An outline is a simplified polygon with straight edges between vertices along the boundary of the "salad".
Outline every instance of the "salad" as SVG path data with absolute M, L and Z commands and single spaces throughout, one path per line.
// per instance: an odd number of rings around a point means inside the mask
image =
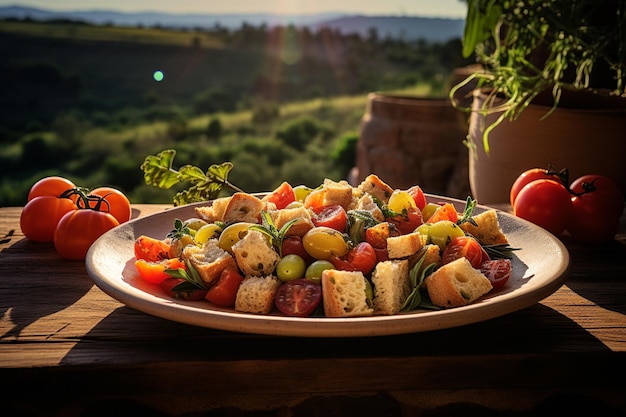
M 167 236 L 141 236 L 134 242 L 135 266 L 141 279 L 161 287 L 166 294 L 177 299 L 194 300 L 253 314 L 284 314 L 290 316 L 351 316 L 381 314 L 396 314 L 413 310 L 450 308 L 470 303 L 492 290 L 504 286 L 511 275 L 511 249 L 497 222 L 494 210 L 474 215 L 476 202 L 468 197 L 464 211 L 458 212 L 453 204 L 427 202 L 423 191 L 418 185 L 402 190 L 392 188 L 374 174 L 355 187 L 344 181 L 326 180 L 318 187 L 293 186 L 286 182 L 262 197 L 238 191 L 231 196 L 218 198 L 203 206 L 196 207 L 196 217 L 176 220 Z M 436 275 L 452 283 L 444 291 L 434 284 Z M 461 281 L 472 282 L 464 288 L 453 276 L 461 270 Z M 447 301 L 441 302 L 435 291 L 443 291 Z M 481 282 L 479 293 L 473 293 L 476 280 Z M 449 300 L 457 295 L 460 301 L 454 304 Z

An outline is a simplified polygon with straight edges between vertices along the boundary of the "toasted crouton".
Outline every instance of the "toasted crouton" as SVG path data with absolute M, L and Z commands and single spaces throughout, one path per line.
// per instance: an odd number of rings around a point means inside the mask
M 337 182 L 329 179 L 325 179 L 322 185 L 322 187 L 311 192 L 305 199 L 305 207 L 318 206 L 323 206 L 337 204 L 347 210 L 353 204 L 353 187 L 348 182 L 344 180 Z
M 361 182 L 358 188 L 362 192 L 370 194 L 375 197 L 379 200 L 385 203 L 388 201 L 393 191 L 393 189 L 376 175 L 374 174 L 370 174 Z
M 258 222 L 263 205 L 262 201 L 256 197 L 246 193 L 238 192 L 233 194 L 228 203 L 224 211 L 222 220 L 226 223 L 245 222 L 252 223 L 256 223 Z
M 328 317 L 342 317 L 369 316 L 374 313 L 373 308 L 368 305 L 367 298 L 367 286 L 366 279 L 362 272 L 358 271 L 342 271 L 330 269 L 323 271 L 321 281 L 325 315 Z
M 389 260 L 387 261 L 379 262 L 372 273 L 372 282 L 374 286 L 374 306 L 377 313 L 388 315 L 392 315 L 400 312 L 403 304 L 411 292 L 411 286 L 409 278 L 408 260 Z
M 222 272 L 227 268 L 231 267 L 236 268 L 236 264 L 234 258 L 227 252 L 217 246 L 217 240 L 214 239 L 207 242 L 202 248 L 194 245 L 187 245 L 180 256 L 184 259 L 188 259 L 192 265 L 196 270 L 205 284 L 210 285 L 219 278 Z
M 271 276 L 256 276 L 246 277 L 241 283 L 236 295 L 235 308 L 236 311 L 260 314 L 268 314 L 273 310 L 275 296 L 277 291 L 281 284 L 277 277 Z
M 261 232 L 254 230 L 249 230 L 247 234 L 240 240 L 232 246 L 233 254 L 240 269 L 246 276 L 263 276 L 270 275 L 274 270 L 280 258 L 279 254 L 269 245 L 267 240 Z
M 290 208 L 288 207 L 281 210 L 272 210 L 268 212 L 276 228 L 280 230 L 285 224 L 294 219 L 298 219 L 288 230 L 287 235 L 294 236 L 303 236 L 307 232 L 314 227 L 310 211 L 302 205 Z
M 210 205 L 197 207 L 196 206 L 195 211 L 198 217 L 210 223 L 213 223 L 217 221 L 223 221 L 224 212 L 231 198 L 230 196 L 226 197 L 223 197 L 213 200 Z
M 384 215 L 382 211 L 374 201 L 371 194 L 365 193 L 356 201 L 355 210 L 361 210 L 369 212 L 372 216 L 372 217 L 382 223 L 385 219 Z
M 474 216 L 473 219 L 476 223 L 477 227 L 469 222 L 465 222 L 460 225 L 461 228 L 464 232 L 473 236 L 483 245 L 488 245 L 507 244 L 508 240 L 501 229 L 495 209 L 490 209 Z
M 387 239 L 387 251 L 389 259 L 397 259 L 409 257 L 421 249 L 423 245 L 423 238 L 419 233 L 415 232 L 398 236 L 392 236 Z
M 471 303 L 490 291 L 493 288 L 491 282 L 478 270 L 473 267 L 467 258 L 462 257 L 442 266 L 425 279 L 424 283 L 428 292 L 431 301 L 434 305 L 445 308 L 463 306 Z

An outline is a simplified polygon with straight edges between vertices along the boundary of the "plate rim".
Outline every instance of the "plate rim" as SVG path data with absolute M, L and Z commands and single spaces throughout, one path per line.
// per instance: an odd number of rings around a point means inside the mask
M 560 239 L 536 225 L 505 211 L 486 205 L 476 205 L 479 211 L 495 209 L 498 215 L 542 235 L 559 251 L 561 262 L 554 275 L 542 281 L 542 285 L 524 285 L 520 293 L 516 291 L 496 295 L 465 306 L 433 311 L 423 310 L 393 315 L 381 315 L 339 318 L 317 317 L 302 318 L 279 315 L 260 315 L 216 308 L 201 301 L 183 301 L 165 297 L 158 297 L 128 283 L 122 276 L 123 265 L 118 277 L 105 276 L 99 272 L 97 258 L 101 253 L 107 241 L 124 232 L 133 232 L 137 224 L 147 223 L 167 214 L 187 210 L 212 203 L 208 201 L 174 207 L 128 221 L 103 234 L 89 249 L 85 261 L 88 274 L 97 287 L 108 295 L 129 307 L 147 314 L 169 320 L 195 326 L 234 332 L 282 336 L 309 337 L 356 337 L 385 336 L 429 331 L 463 326 L 496 318 L 532 306 L 557 291 L 565 282 L 570 272 L 571 262 L 568 250 Z M 426 194 L 428 202 L 452 202 L 457 208 L 465 206 L 464 200 L 431 194 Z M 135 258 L 131 256 L 125 264 Z

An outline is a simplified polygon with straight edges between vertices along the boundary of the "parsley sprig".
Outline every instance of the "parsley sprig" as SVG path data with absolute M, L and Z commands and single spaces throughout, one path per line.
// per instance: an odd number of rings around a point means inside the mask
M 174 205 L 181 205 L 190 203 L 210 200 L 219 197 L 221 191 L 226 187 L 239 192 L 244 191 L 228 181 L 228 175 L 234 166 L 230 161 L 211 165 L 205 173 L 198 167 L 191 165 L 184 165 L 178 170 L 173 169 L 173 163 L 176 151 L 172 149 L 167 149 L 155 155 L 149 155 L 141 165 L 141 169 L 144 173 L 144 183 L 163 189 L 168 189 L 180 183 L 191 183 L 192 185 L 186 189 L 177 193 L 173 199 Z

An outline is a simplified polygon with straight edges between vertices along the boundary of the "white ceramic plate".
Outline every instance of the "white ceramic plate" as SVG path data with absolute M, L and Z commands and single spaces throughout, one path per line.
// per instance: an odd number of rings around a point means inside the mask
M 498 212 L 499 221 L 512 246 L 521 249 L 514 252 L 512 275 L 507 284 L 501 290 L 493 291 L 471 305 L 439 311 L 422 310 L 390 316 L 380 316 L 349 318 L 296 318 L 277 315 L 255 315 L 216 307 L 204 301 L 180 301 L 165 295 L 158 286 L 146 283 L 140 279 L 134 267 L 134 255 L 133 246 L 135 239 L 141 235 L 163 238 L 172 228 L 174 219 L 184 219 L 195 217 L 194 206 L 208 204 L 202 203 L 173 208 L 125 223 L 106 233 L 94 243 L 87 254 L 86 263 L 88 273 L 98 287 L 112 297 L 132 308 L 159 317 L 187 324 L 230 331 L 287 336 L 320 337 L 348 337 L 377 336 L 427 331 L 465 325 L 498 317 L 534 305 L 557 290 L 565 281 L 569 268 L 569 255 L 561 241 L 537 226 L 504 212 Z M 458 200 L 428 195 L 428 201 L 452 202 L 460 212 L 466 203 Z M 488 209 L 479 205 L 475 213 Z

